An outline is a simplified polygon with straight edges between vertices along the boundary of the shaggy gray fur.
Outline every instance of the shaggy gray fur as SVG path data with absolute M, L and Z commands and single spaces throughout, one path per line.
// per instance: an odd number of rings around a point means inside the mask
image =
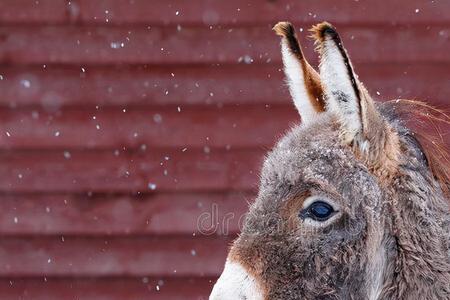
M 288 133 L 267 156 L 262 172 L 258 197 L 251 207 L 241 234 L 234 244 L 232 252 L 247 269 L 258 278 L 269 299 L 450 299 L 450 257 L 449 238 L 450 216 L 448 203 L 427 167 L 427 163 L 416 140 L 397 122 L 391 124 L 399 133 L 403 157 L 398 175 L 387 184 L 371 173 L 363 163 L 356 159 L 351 147 L 343 145 L 339 139 L 339 120 L 331 113 L 327 112 L 320 115 L 315 122 L 306 127 L 297 126 Z M 295 211 L 290 211 L 285 207 L 294 207 L 305 193 L 321 195 L 335 202 L 342 213 L 338 219 L 322 228 L 312 228 L 298 219 Z

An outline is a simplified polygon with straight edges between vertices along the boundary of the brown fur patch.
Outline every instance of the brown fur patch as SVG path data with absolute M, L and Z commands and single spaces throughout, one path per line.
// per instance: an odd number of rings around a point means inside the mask
M 324 100 L 323 91 L 320 81 L 320 77 L 317 73 L 309 64 L 302 60 L 303 70 L 304 68 L 305 82 L 306 88 L 307 90 L 314 108 L 317 112 L 321 112 L 325 111 L 325 104 Z
M 239 242 L 239 237 L 234 243 L 229 252 L 227 258 L 232 262 L 240 264 L 255 280 L 257 284 L 265 298 L 268 293 L 268 290 L 261 279 L 261 273 L 263 269 L 263 265 L 262 261 L 259 257 L 261 255 L 255 247 L 249 246 L 247 242 Z
M 287 220 L 287 229 L 291 231 L 299 227 L 299 223 L 300 221 L 298 217 L 298 212 L 302 209 L 304 201 L 310 196 L 311 196 L 311 193 L 307 191 L 307 192 L 300 193 L 300 194 L 293 198 L 288 200 L 283 208 L 281 212 L 282 217 L 286 220 Z

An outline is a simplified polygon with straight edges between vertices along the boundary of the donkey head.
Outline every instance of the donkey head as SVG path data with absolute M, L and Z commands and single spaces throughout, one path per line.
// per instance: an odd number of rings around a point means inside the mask
M 334 27 L 325 22 L 312 28 L 320 58 L 320 76 L 306 61 L 291 24 L 283 22 L 273 28 L 281 37 L 282 57 L 291 95 L 302 119 L 302 124 L 292 129 L 267 156 L 262 171 L 259 193 L 248 214 L 240 236 L 233 244 L 228 256 L 224 271 L 213 290 L 209 299 L 448 299 L 450 295 L 450 214 L 445 190 L 448 186 L 448 173 L 433 171 L 430 165 L 438 165 L 413 132 L 405 127 L 397 116 L 397 108 L 412 103 L 420 107 L 419 102 L 397 101 L 376 104 L 359 81 L 340 38 Z M 432 109 L 423 104 L 423 108 Z

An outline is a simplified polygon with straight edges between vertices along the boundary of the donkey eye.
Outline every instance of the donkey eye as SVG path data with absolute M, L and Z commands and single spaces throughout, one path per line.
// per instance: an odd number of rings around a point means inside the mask
M 313 220 L 322 222 L 327 220 L 336 212 L 333 207 L 329 204 L 323 201 L 316 201 L 311 204 L 300 212 L 300 216 L 302 219 L 309 218 L 313 219 Z

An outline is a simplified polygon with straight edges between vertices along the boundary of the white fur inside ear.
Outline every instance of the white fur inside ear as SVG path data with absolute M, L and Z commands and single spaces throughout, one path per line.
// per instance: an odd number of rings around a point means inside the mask
M 340 51 L 332 38 L 324 41 L 321 63 L 320 66 L 320 72 L 325 92 L 328 98 L 327 104 L 329 110 L 337 114 L 340 118 L 344 126 L 346 142 L 350 142 L 362 128 L 360 113 L 360 107 L 359 100 L 355 92 L 349 72 L 348 68 Z
M 281 43 L 282 49 L 282 56 L 284 67 L 284 71 L 287 78 L 289 89 L 295 105 L 301 116 L 303 123 L 307 123 L 311 121 L 316 117 L 317 113 L 312 104 L 307 90 L 305 85 L 304 74 L 302 66 L 299 60 L 290 50 L 286 40 L 284 38 Z

